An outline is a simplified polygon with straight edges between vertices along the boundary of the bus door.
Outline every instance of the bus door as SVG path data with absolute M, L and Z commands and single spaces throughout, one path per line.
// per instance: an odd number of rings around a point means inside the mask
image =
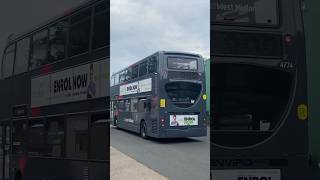
M 130 99 L 126 99 L 124 100 L 120 100 L 119 103 L 119 109 L 121 105 L 121 111 L 119 111 L 119 115 L 118 122 L 119 124 L 119 121 L 122 121 L 125 126 L 132 130 L 134 130 L 131 128 L 134 128 L 134 119 L 133 121 L 131 110 L 130 112 L 131 101 Z
M 142 118 L 145 122 L 147 126 L 147 130 L 149 131 L 150 130 L 148 126 L 149 125 L 151 124 L 150 120 L 151 104 L 151 100 L 147 98 L 139 98 L 137 106 L 138 115 L 137 116 L 138 120 L 142 120 Z
M 140 115 L 138 111 L 138 102 L 139 102 L 138 98 L 133 98 L 132 100 L 131 98 L 130 107 L 131 115 L 131 119 L 133 120 L 135 128 L 139 129 L 140 125 L 141 116 Z
M 104 180 L 108 179 L 109 175 L 107 169 L 109 169 L 109 160 L 110 160 L 108 156 L 109 152 L 109 146 L 110 144 L 108 136 L 109 134 L 109 130 L 108 123 L 109 117 L 106 116 L 108 115 L 104 113 L 100 114 L 101 113 L 97 114 L 92 114 L 91 116 L 89 130 L 89 160 L 90 158 L 89 167 L 90 176 L 89 180 Z
M 0 179 L 3 180 L 7 180 L 9 179 L 10 155 L 10 145 L 11 141 L 10 132 L 10 128 L 9 124 L 1 124 L 0 127 L 0 166 Z

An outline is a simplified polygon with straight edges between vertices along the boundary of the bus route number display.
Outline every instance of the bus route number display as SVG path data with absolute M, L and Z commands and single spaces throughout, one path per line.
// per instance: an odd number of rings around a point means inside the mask
M 236 23 L 255 25 L 264 25 L 273 26 L 278 25 L 279 20 L 278 19 L 278 0 L 215 0 L 213 6 L 213 17 L 214 22 L 219 23 Z

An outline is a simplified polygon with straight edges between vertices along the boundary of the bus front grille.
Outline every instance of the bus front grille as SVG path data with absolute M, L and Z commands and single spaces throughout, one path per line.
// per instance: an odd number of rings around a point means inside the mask
M 172 71 L 168 71 L 168 78 L 171 79 L 181 79 L 194 80 L 198 80 L 199 78 L 199 74 L 196 72 L 188 72 Z

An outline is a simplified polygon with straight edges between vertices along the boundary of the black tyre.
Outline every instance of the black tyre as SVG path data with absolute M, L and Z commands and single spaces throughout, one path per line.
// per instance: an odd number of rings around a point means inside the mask
M 142 138 L 147 139 L 147 127 L 145 121 L 142 121 L 141 124 L 140 130 L 140 134 Z
M 118 128 L 118 122 L 117 117 L 114 117 L 114 121 L 113 125 L 117 128 Z

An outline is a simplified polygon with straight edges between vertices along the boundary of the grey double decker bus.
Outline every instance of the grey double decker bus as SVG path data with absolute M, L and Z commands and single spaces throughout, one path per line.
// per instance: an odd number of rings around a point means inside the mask
M 214 0 L 211 4 L 211 99 L 211 112 L 212 116 L 211 125 L 211 174 L 213 180 L 241 180 L 250 179 L 291 180 L 308 179 L 308 123 L 307 88 L 306 66 L 303 17 L 303 1 L 299 0 Z
M 142 137 L 169 138 L 187 137 L 206 136 L 206 115 L 205 102 L 206 98 L 205 89 L 205 80 L 204 65 L 202 57 L 196 54 L 175 52 L 160 51 L 112 75 L 110 95 L 111 101 L 111 120 L 116 127 L 140 133 Z
M 4 50 L 1 62 L 0 95 L 0 180 L 78 180 L 82 179 L 91 180 L 105 180 L 109 178 L 109 134 L 108 130 L 109 110 L 109 88 L 109 1 L 105 0 L 85 1 L 85 3 L 68 11 L 62 15 L 19 35 L 11 36 Z

